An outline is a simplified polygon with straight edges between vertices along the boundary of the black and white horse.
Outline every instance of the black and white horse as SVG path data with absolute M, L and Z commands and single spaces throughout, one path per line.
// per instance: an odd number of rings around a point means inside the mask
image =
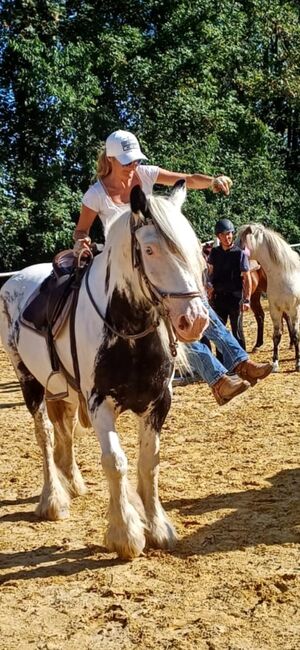
M 74 373 L 69 327 L 65 326 L 54 343 L 62 371 L 53 375 L 45 338 L 23 324 L 20 315 L 31 294 L 38 289 L 51 271 L 51 265 L 39 264 L 25 269 L 13 277 L 3 286 L 0 296 L 0 330 L 4 346 L 10 357 L 21 384 L 26 404 L 33 417 L 37 439 L 43 454 L 44 485 L 36 513 L 40 517 L 56 520 L 68 516 L 70 497 L 85 493 L 85 486 L 74 456 L 73 437 L 78 418 L 86 424 L 89 420 L 98 436 L 102 452 L 102 465 L 108 481 L 110 493 L 109 519 L 105 545 L 123 558 L 133 558 L 142 552 L 146 544 L 164 548 L 171 547 L 175 539 L 175 532 L 160 503 L 158 494 L 159 434 L 171 404 L 173 367 L 177 341 L 190 342 L 198 339 L 208 324 L 208 314 L 202 302 L 202 256 L 195 233 L 181 212 L 181 207 L 185 197 L 185 184 L 178 182 L 169 197 L 146 197 L 137 185 L 131 192 L 131 209 L 113 223 L 109 231 L 103 252 L 94 259 L 79 292 L 74 328 L 80 386 L 78 392 L 70 379 Z M 139 450 L 137 491 L 130 487 L 127 477 L 127 460 L 115 429 L 116 416 L 130 408 L 139 418 Z M 60 396 L 62 378 L 68 381 L 68 395 Z M 56 399 L 49 399 L 49 384 Z M 179 343 L 178 357 L 185 358 Z

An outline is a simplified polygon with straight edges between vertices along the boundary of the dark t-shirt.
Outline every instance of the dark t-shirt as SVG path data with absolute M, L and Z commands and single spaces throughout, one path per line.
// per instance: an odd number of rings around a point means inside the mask
M 238 246 L 234 245 L 228 250 L 223 250 L 221 245 L 212 249 L 208 259 L 208 263 L 213 266 L 212 282 L 215 292 L 233 293 L 238 296 L 242 296 L 242 280 L 241 273 L 246 272 L 250 270 L 248 258 L 244 251 L 239 248 Z

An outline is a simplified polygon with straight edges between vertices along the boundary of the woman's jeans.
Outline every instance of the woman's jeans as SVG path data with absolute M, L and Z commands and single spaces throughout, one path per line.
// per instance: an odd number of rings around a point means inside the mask
M 225 374 L 233 371 L 236 366 L 241 362 L 248 359 L 248 355 L 231 333 L 224 325 L 207 301 L 203 301 L 208 310 L 210 322 L 208 327 L 205 331 L 205 336 L 216 345 L 216 348 L 223 354 L 223 364 L 217 359 L 208 347 L 201 340 L 187 345 L 188 357 L 192 370 L 201 376 L 204 381 L 210 385 L 214 384 Z

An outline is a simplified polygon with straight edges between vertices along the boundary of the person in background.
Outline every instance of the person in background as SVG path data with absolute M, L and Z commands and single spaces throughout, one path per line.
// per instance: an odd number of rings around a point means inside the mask
M 215 234 L 221 245 L 212 248 L 207 260 L 208 268 L 208 283 L 207 290 L 210 301 L 214 309 L 225 325 L 226 325 L 229 319 L 232 332 L 242 348 L 246 348 L 243 330 L 243 312 L 250 310 L 251 284 L 251 278 L 249 260 L 245 252 L 235 245 L 233 237 L 235 229 L 233 224 L 228 218 L 223 218 L 218 221 L 215 226 Z
M 110 134 L 106 140 L 104 151 L 100 152 L 97 163 L 97 180 L 83 196 L 81 212 L 74 234 L 74 255 L 79 256 L 89 251 L 91 244 L 89 232 L 95 219 L 98 215 L 104 227 L 104 236 L 112 223 L 130 208 L 130 194 L 133 187 L 138 184 L 146 195 L 151 194 L 155 183 L 172 187 L 179 179 L 184 179 L 188 189 L 201 190 L 208 189 L 228 195 L 232 184 L 231 178 L 223 175 L 214 177 L 200 173 L 190 174 L 166 170 L 154 165 L 141 164 L 146 158 L 135 135 L 127 131 L 117 130 Z M 220 364 L 206 345 L 200 341 L 195 343 L 196 348 L 190 348 L 190 353 L 198 357 L 202 376 L 211 387 L 216 400 L 221 406 L 256 383 L 258 379 L 266 377 L 272 369 L 272 364 L 256 364 L 249 360 L 247 355 L 217 317 L 207 302 L 211 323 L 206 333 L 223 352 L 225 344 L 229 353 L 226 358 L 228 368 Z M 232 378 L 226 374 L 229 369 L 236 373 Z

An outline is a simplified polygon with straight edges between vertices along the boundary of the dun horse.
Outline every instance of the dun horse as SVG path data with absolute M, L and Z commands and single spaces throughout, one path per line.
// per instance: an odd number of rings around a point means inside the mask
M 295 370 L 300 372 L 299 337 L 300 315 L 300 259 L 298 255 L 278 233 L 266 228 L 261 224 L 251 224 L 242 227 L 239 232 L 239 240 L 242 246 L 247 246 L 252 259 L 256 259 L 263 267 L 267 280 L 267 292 L 271 317 L 273 324 L 273 367 L 275 372 L 279 369 L 278 349 L 282 334 L 282 319 L 285 314 L 290 321 L 290 334 L 295 350 Z
M 43 264 L 29 267 L 9 280 L 1 289 L 0 320 L 2 339 L 20 381 L 26 404 L 34 419 L 36 436 L 43 455 L 44 485 L 36 513 L 40 517 L 56 520 L 68 516 L 70 497 L 85 493 L 84 483 L 74 456 L 73 437 L 78 415 L 83 424 L 90 421 L 98 436 L 102 452 L 102 464 L 110 489 L 109 519 L 105 545 L 123 558 L 132 558 L 139 555 L 147 545 L 169 549 L 177 536 L 161 505 L 158 492 L 159 434 L 171 404 L 173 367 L 177 339 L 188 343 L 198 339 L 208 324 L 208 314 L 202 302 L 202 256 L 195 233 L 180 211 L 185 197 L 185 185 L 180 180 L 169 197 L 146 197 L 138 186 L 133 189 L 131 195 L 131 209 L 111 225 L 103 252 L 94 258 L 79 291 L 71 342 L 69 328 L 66 324 L 54 344 L 60 372 L 53 373 L 45 337 L 22 324 L 22 312 L 33 292 L 38 293 L 52 266 Z M 115 426 L 117 415 L 130 408 L 139 418 L 138 490 L 130 487 L 127 476 L 127 458 L 121 446 Z M 68 383 L 67 391 L 61 393 L 62 379 Z
M 262 295 L 267 292 L 267 277 L 261 265 L 254 261 L 250 268 L 251 276 L 251 290 L 250 305 L 257 324 L 257 328 L 256 341 L 251 352 L 254 352 L 264 344 L 264 329 L 265 313 L 261 301 Z M 202 251 L 206 261 L 212 248 L 212 242 L 207 242 L 203 244 Z M 287 324 L 290 338 L 290 345 L 292 348 L 292 336 L 290 319 L 284 312 L 283 317 Z M 236 240 L 237 245 L 240 245 L 239 236 Z
M 267 277 L 261 265 L 257 264 L 250 269 L 251 275 L 251 292 L 250 305 L 257 324 L 257 335 L 256 342 L 251 352 L 253 352 L 262 346 L 264 342 L 264 326 L 265 314 L 261 302 L 262 295 L 267 293 Z M 292 329 L 289 316 L 284 311 L 283 318 L 287 324 L 290 340 L 290 347 L 292 347 Z

